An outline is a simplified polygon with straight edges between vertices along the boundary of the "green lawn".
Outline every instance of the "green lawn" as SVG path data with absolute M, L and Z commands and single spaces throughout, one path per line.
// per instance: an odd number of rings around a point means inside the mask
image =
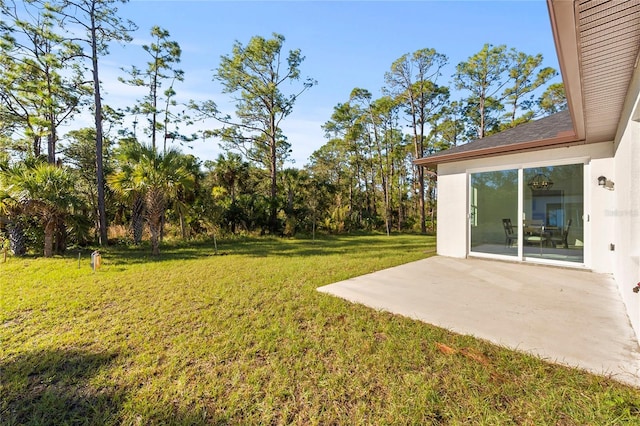
M 602 377 L 554 365 L 468 337 L 457 335 L 416 321 L 354 305 L 314 290 L 319 286 L 428 256 L 434 251 L 434 237 L 414 236 L 390 236 L 327 237 L 319 240 L 244 239 L 219 243 L 222 255 L 214 256 L 212 244 L 165 246 L 159 259 L 149 258 L 147 249 L 111 249 L 103 253 L 103 267 L 93 274 L 86 252 L 78 269 L 77 251 L 64 258 L 10 258 L 0 266 L 1 291 L 0 420 L 4 424 L 450 424 L 640 424 L 640 392 Z

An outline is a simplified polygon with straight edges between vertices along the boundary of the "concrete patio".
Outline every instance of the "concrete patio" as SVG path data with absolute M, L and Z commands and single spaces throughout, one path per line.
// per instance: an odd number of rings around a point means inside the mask
M 582 270 L 476 259 L 458 259 L 437 256 L 321 287 L 319 291 L 330 294 L 377 309 L 395 313 L 432 324 L 460 334 L 471 335 L 511 349 L 534 354 L 546 360 L 608 376 L 625 383 L 640 387 L 640 349 L 614 281 L 610 276 Z

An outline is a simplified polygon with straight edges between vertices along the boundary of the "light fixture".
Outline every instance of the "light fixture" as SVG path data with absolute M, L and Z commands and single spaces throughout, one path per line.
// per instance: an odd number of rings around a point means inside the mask
M 599 176 L 598 179 L 598 185 L 610 190 L 613 190 L 614 186 L 614 181 L 613 183 L 610 179 L 609 181 L 605 176 Z
M 537 173 L 532 179 L 531 178 L 527 184 L 531 190 L 549 190 L 553 186 L 554 182 L 547 176 L 541 173 Z

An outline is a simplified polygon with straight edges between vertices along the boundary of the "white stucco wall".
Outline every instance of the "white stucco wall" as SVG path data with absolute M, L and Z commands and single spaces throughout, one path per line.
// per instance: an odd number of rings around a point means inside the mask
M 450 169 L 449 165 L 439 165 L 438 170 L 437 228 L 437 250 L 438 254 L 451 257 L 462 258 L 466 257 L 467 251 L 466 244 L 468 231 L 467 226 L 468 203 L 467 176 L 465 173 L 455 172 L 442 172 L 443 169 Z
M 610 142 L 558 148 L 535 152 L 529 152 L 442 164 L 438 166 L 437 252 L 441 255 L 461 258 L 467 256 L 468 240 L 468 174 L 474 171 L 564 164 L 584 162 L 587 166 L 585 170 L 585 215 L 589 215 L 589 221 L 585 231 L 585 265 L 595 271 L 609 273 L 613 271 L 614 252 L 609 250 L 614 228 L 614 218 L 602 207 L 614 205 L 615 191 L 610 191 L 598 186 L 597 181 L 598 176 L 603 175 L 613 180 L 614 156 L 614 142 Z
M 615 167 L 615 201 L 607 213 L 615 220 L 614 237 L 616 245 L 614 261 L 614 276 L 627 309 L 631 323 L 636 331 L 636 335 L 640 337 L 640 293 L 633 293 L 632 288 L 640 282 L 640 95 L 636 95 L 633 103 L 635 106 L 630 118 L 619 131 L 614 161 Z
M 603 176 L 615 183 L 614 162 L 613 156 L 606 158 L 593 158 L 587 168 L 588 172 L 585 176 L 585 183 L 588 190 L 585 193 L 585 213 L 589 213 L 590 233 L 590 250 L 585 252 L 585 257 L 589 252 L 589 258 L 585 259 L 586 266 L 596 272 L 603 273 L 612 273 L 615 251 L 611 251 L 611 245 L 616 243 L 614 236 L 615 217 L 611 216 L 610 211 L 615 202 L 615 191 L 598 186 L 598 177 Z

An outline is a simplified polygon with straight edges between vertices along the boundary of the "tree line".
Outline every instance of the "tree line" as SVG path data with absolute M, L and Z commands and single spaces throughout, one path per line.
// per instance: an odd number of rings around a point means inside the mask
M 246 45 L 236 41 L 228 55 L 222 56 L 213 76 L 225 94 L 235 101 L 234 115 L 225 114 L 214 101 L 177 103 L 176 85 L 187 77 L 179 67 L 182 50 L 166 29 L 154 25 L 149 34 L 151 42 L 141 47 L 145 62 L 122 68 L 121 83 L 144 89 L 144 96 L 125 109 L 115 109 L 103 102 L 99 69 L 111 43 L 130 41 L 136 24 L 118 15 L 119 0 L 57 0 L 52 2 L 0 0 L 0 231 L 14 254 L 21 255 L 29 250 L 42 250 L 46 256 L 63 252 L 69 245 L 108 244 L 108 229 L 127 229 L 118 237 L 138 245 L 147 231 L 153 254 L 159 254 L 160 242 L 168 232 L 185 239 L 203 234 L 253 232 L 287 235 L 299 233 L 344 232 L 358 229 L 427 232 L 434 224 L 435 173 L 412 166 L 413 160 L 566 108 L 562 84 L 548 84 L 558 73 L 543 65 L 542 55 L 530 55 L 502 46 L 487 45 L 456 67 L 452 88 L 439 82 L 449 58 L 431 48 L 404 55 L 390 65 L 379 99 L 366 89 L 355 87 L 344 102 L 338 103 L 323 128 L 328 140 L 301 169 L 286 166 L 293 147 L 280 126 L 291 113 L 297 99 L 317 83 L 314 79 L 301 77 L 302 51 L 284 51 L 285 36 L 252 37 Z M 199 138 L 216 139 L 226 151 L 216 159 L 204 161 L 175 149 L 176 140 L 186 145 Z M 60 134 L 62 127 L 89 110 L 94 118 L 93 126 Z M 198 121 L 218 123 L 210 129 L 188 133 Z M 125 116 L 142 117 L 146 122 L 126 126 Z

